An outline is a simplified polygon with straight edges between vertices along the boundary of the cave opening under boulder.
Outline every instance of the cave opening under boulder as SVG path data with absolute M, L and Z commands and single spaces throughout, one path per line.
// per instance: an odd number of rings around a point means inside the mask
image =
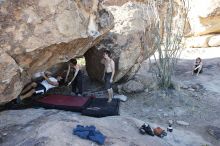
M 99 67 L 100 69 L 100 67 L 104 69 L 105 68 L 101 65 L 98 66 L 96 65 L 99 60 L 100 63 L 100 60 L 94 58 L 92 62 L 90 59 L 89 60 L 89 62 L 85 52 L 84 56 L 75 57 L 76 61 L 77 59 L 77 64 L 79 65 L 83 75 L 82 77 L 83 83 L 83 91 L 85 92 L 89 92 L 93 91 L 102 90 L 102 84 L 101 80 L 98 80 L 92 77 L 90 69 L 88 73 L 88 71 L 87 69 Z M 49 71 L 53 73 L 54 76 L 62 76 L 63 79 L 65 79 L 67 73 L 68 67 L 68 62 L 63 62 L 54 65 L 48 69 Z M 57 88 L 59 89 L 52 90 L 53 93 L 68 94 L 71 92 L 71 84 L 70 86 L 66 86 L 66 83 L 62 83 L 61 87 Z M 69 76 L 68 77 L 67 83 L 72 79 L 73 75 L 73 71 L 71 71 Z

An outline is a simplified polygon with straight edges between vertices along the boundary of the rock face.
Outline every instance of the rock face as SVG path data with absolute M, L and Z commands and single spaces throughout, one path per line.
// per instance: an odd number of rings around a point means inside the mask
M 198 36 L 190 37 L 186 38 L 185 43 L 185 47 L 192 48 L 199 48 L 214 47 L 219 47 L 220 45 L 220 35 L 218 34 L 209 34 L 207 35 Z
M 189 12 L 189 20 L 192 32 L 195 35 L 203 35 L 213 33 L 220 33 L 220 1 L 218 0 L 207 0 L 203 2 L 205 3 L 199 4 L 202 1 L 198 0 L 191 0 L 190 3 L 190 8 L 191 8 Z
M 43 146 L 79 146 L 85 146 L 92 145 L 97 146 L 99 145 L 88 140 L 82 139 L 77 136 L 72 134 L 74 129 L 78 124 L 83 125 L 94 125 L 101 132 L 106 136 L 105 145 L 107 146 L 111 145 L 124 146 L 132 145 L 139 146 L 170 146 L 170 144 L 166 142 L 162 139 L 158 137 L 154 137 L 146 135 L 141 135 L 138 130 L 138 126 L 139 128 L 143 122 L 139 120 L 130 117 L 116 116 L 109 117 L 103 118 L 93 118 L 84 116 L 71 112 L 67 112 L 55 110 L 31 109 L 26 110 L 8 111 L 0 113 L 0 145 L 3 146 L 15 145 L 24 146 L 34 146 L 38 145 Z
M 191 30 L 190 35 L 192 36 L 186 43 L 187 47 L 213 47 L 220 46 L 219 41 L 219 37 L 217 37 L 220 32 L 220 1 L 218 0 L 207 0 L 202 3 L 203 4 L 198 4 L 202 1 L 198 0 L 191 0 L 189 4 L 190 8 L 188 15 L 188 18 Z M 204 38 L 198 37 L 193 37 L 196 36 L 203 36 L 204 34 Z M 212 36 L 209 35 L 211 34 Z
M 208 45 L 212 47 L 215 47 L 220 46 L 220 35 L 216 35 L 212 37 L 209 39 Z
M 0 78 L 0 103 L 9 101 L 17 96 L 20 92 L 23 86 L 29 81 L 32 74 L 38 71 L 43 71 L 55 64 L 69 60 L 71 58 L 78 56 L 82 56 L 88 49 L 99 41 L 103 36 L 107 32 L 113 27 L 113 17 L 109 12 L 102 8 L 102 6 L 98 0 L 86 0 L 76 1 L 54 0 L 52 2 L 49 0 L 34 0 L 30 1 L 24 0 L 5 0 L 0 2 Z
M 191 37 L 187 38 L 185 42 L 185 46 L 191 48 L 196 48 L 205 47 L 209 47 L 209 42 L 210 38 L 214 35 L 202 35 L 204 36 Z
M 86 68 L 88 73 L 91 78 L 101 80 L 103 75 L 103 67 L 100 61 L 102 57 L 103 48 L 110 50 L 112 53 L 112 57 L 115 62 L 116 66 L 116 72 L 115 76 L 114 81 L 117 81 L 123 78 L 127 79 L 131 77 L 135 74 L 143 60 L 147 58 L 150 54 L 154 52 L 151 47 L 151 44 L 143 41 L 143 34 L 145 29 L 149 24 L 150 20 L 147 16 L 147 13 L 151 13 L 146 4 L 142 3 L 132 2 L 128 2 L 121 6 L 108 6 L 107 9 L 113 14 L 115 22 L 115 26 L 101 42 L 97 45 L 91 49 L 85 54 L 86 62 Z M 144 43 L 145 47 L 142 47 Z

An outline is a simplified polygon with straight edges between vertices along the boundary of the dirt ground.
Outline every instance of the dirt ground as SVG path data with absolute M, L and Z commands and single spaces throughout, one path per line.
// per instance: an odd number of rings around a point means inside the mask
M 145 92 L 134 94 L 127 94 L 128 98 L 127 102 L 122 102 L 120 108 L 120 115 L 125 116 L 131 116 L 150 124 L 152 128 L 160 126 L 165 130 L 168 126 L 168 120 L 174 120 L 173 129 L 175 130 L 162 139 L 169 144 L 175 146 L 220 146 L 220 141 L 216 139 L 207 132 L 207 126 L 210 125 L 220 127 L 220 61 L 220 48 L 202 48 L 198 49 L 192 48 L 194 49 L 186 49 L 183 51 L 177 66 L 173 80 L 176 84 L 181 86 L 178 90 L 156 90 L 146 85 L 147 90 Z M 148 71 L 148 62 L 145 60 L 135 78 L 141 80 L 146 83 L 152 82 L 152 77 Z M 191 72 L 193 61 L 198 56 L 202 57 L 204 65 L 203 73 L 198 76 L 192 76 Z M 86 92 L 102 90 L 103 85 L 94 81 L 90 81 L 85 74 L 84 82 L 86 82 L 85 86 Z M 55 93 L 60 93 L 60 92 L 68 94 L 71 92 L 71 89 L 66 87 L 50 92 Z M 176 120 L 188 122 L 190 126 L 177 125 Z
M 195 49 L 186 49 L 182 52 L 182 56 L 178 63 L 173 80 L 181 85 L 182 88 L 178 90 L 154 90 L 149 88 L 148 91 L 139 94 L 127 95 L 129 97 L 127 102 L 122 103 L 121 110 L 121 115 L 130 115 L 151 124 L 153 127 L 160 126 L 164 128 L 168 127 L 168 120 L 173 120 L 174 122 L 173 129 L 174 127 L 174 133 L 168 133 L 168 136 L 164 139 L 169 143 L 178 146 L 198 146 L 207 145 L 220 146 L 220 141 L 218 141 L 207 132 L 207 126 L 210 125 L 220 127 L 220 64 L 220 48 L 206 48 Z M 192 76 L 191 71 L 194 58 L 201 56 L 204 64 L 203 73 L 198 76 Z M 146 81 L 150 78 L 148 70 L 148 63 L 146 60 L 136 76 Z M 178 125 L 175 121 L 179 121 L 177 120 L 188 122 L 189 126 Z
M 174 123 L 173 126 L 174 130 L 172 133 L 168 133 L 168 136 L 163 139 L 172 146 L 220 146 L 220 142 L 210 135 L 207 131 L 207 126 L 210 125 L 220 127 L 220 61 L 220 48 L 190 48 L 183 51 L 178 62 L 173 80 L 176 84 L 180 84 L 180 90 L 157 90 L 146 87 L 148 91 L 136 94 L 127 94 L 129 100 L 121 103 L 120 111 L 120 115 L 125 116 L 131 116 L 150 124 L 153 128 L 159 126 L 165 129 L 168 127 L 168 121 L 173 119 Z M 149 66 L 148 61 L 145 60 L 135 78 L 143 81 L 144 82 L 152 82 L 152 77 L 148 71 Z M 198 76 L 192 76 L 191 71 L 194 60 L 197 57 L 202 57 L 204 66 L 203 73 Z M 89 80 L 88 76 L 85 75 L 84 82 L 86 82 L 85 86 L 86 92 L 102 90 L 103 85 L 99 83 Z M 177 125 L 176 120 L 188 122 L 190 126 Z M 66 88 L 61 90 L 64 92 L 69 93 L 70 89 Z

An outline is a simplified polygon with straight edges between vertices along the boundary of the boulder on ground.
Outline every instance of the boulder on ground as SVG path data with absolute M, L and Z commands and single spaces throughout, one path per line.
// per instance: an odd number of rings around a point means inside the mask
M 201 36 L 193 37 L 186 38 L 184 43 L 185 47 L 190 48 L 200 48 L 209 47 L 209 43 L 208 45 L 210 38 L 214 35 L 205 35 Z
M 216 47 L 220 46 L 220 35 L 214 35 L 216 36 L 212 36 L 209 40 L 208 45 L 211 47 Z
M 144 85 L 140 82 L 133 80 L 131 80 L 129 81 L 123 85 L 122 90 L 127 93 L 134 93 L 143 92 L 145 88 L 144 89 Z
M 113 14 L 114 18 L 114 23 L 115 23 L 114 27 L 103 40 L 101 40 L 99 44 L 87 51 L 85 55 L 86 63 L 86 67 L 88 74 L 92 79 L 101 80 L 102 78 L 104 69 L 102 64 L 100 62 L 103 56 L 102 54 L 104 49 L 109 49 L 112 53 L 112 57 L 115 62 L 116 72 L 115 71 L 114 81 L 118 81 L 122 79 L 130 79 L 136 73 L 139 68 L 141 63 L 147 58 L 155 51 L 152 46 L 151 39 L 144 36 L 145 28 L 149 27 L 153 14 L 148 6 L 147 4 L 143 3 L 132 2 L 128 2 L 121 6 L 113 5 L 115 6 L 108 6 L 107 9 L 109 11 Z M 154 37 L 153 32 L 149 31 L 145 33 L 148 33 L 153 39 Z M 148 13 L 151 14 L 149 17 L 147 15 Z
M 183 126 L 189 126 L 189 123 L 184 121 L 176 121 L 177 124 Z

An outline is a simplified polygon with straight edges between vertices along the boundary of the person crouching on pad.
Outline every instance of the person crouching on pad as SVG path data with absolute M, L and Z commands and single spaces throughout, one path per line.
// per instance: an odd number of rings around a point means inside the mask
M 32 82 L 25 87 L 22 91 L 21 93 L 17 98 L 17 102 L 20 103 L 21 103 L 22 100 L 32 96 L 33 95 L 45 94 L 49 89 L 54 88 L 59 86 L 59 82 L 62 78 L 61 76 L 57 76 L 57 78 L 52 77 L 52 73 L 47 71 L 43 73 L 41 73 L 41 74 L 44 79 L 42 82 Z
M 113 92 L 112 85 L 113 79 L 115 72 L 115 64 L 112 58 L 111 57 L 111 52 L 109 50 L 105 50 L 103 54 L 103 59 L 101 61 L 102 65 L 103 63 L 105 67 L 104 72 L 104 76 L 103 76 L 105 83 L 105 88 L 108 92 L 109 97 L 108 98 L 108 102 L 111 102 L 113 97 Z

